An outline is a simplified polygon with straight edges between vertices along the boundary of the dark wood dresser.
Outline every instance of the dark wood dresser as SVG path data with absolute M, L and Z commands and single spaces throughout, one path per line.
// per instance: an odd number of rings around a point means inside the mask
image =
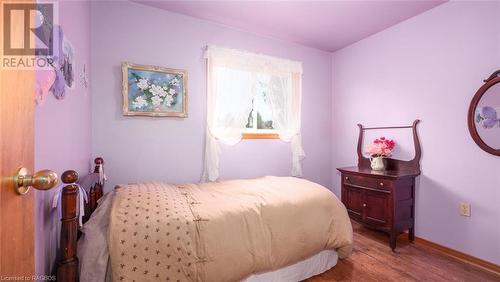
M 416 130 L 417 119 L 412 126 L 400 127 L 388 127 L 366 128 L 359 124 L 360 132 L 358 142 L 358 166 L 338 168 L 341 174 L 341 199 L 347 209 L 350 218 L 368 227 L 382 230 L 390 235 L 390 246 L 393 251 L 396 247 L 396 240 L 398 235 L 407 230 L 410 242 L 414 240 L 415 234 L 415 179 L 420 173 L 420 167 L 421 149 Z M 414 159 L 406 161 L 388 158 L 386 162 L 386 171 L 375 171 L 371 170 L 369 159 L 363 157 L 361 149 L 364 131 L 372 129 L 389 129 L 391 128 L 412 128 L 415 147 L 415 155 Z

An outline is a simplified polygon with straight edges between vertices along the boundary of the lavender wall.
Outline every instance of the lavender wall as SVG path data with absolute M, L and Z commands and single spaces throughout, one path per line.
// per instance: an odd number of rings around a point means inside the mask
M 139 181 L 162 180 L 173 182 L 195 182 L 200 180 L 203 160 L 206 107 L 205 77 L 206 67 L 202 56 L 204 47 L 208 44 L 240 49 L 302 61 L 304 69 L 303 84 L 303 143 L 307 156 L 303 163 L 304 176 L 327 187 L 331 186 L 331 122 L 331 54 L 294 44 L 258 36 L 193 18 L 130 2 L 96 2 L 91 3 L 91 36 L 93 103 L 93 151 L 95 155 L 103 156 L 106 162 L 105 168 L 109 181 L 107 185 L 109 191 L 115 184 Z M 188 70 L 189 117 L 185 119 L 177 118 L 122 117 L 121 63 L 125 61 L 142 64 L 184 69 Z M 223 147 L 220 166 L 222 179 L 254 177 L 264 175 L 290 175 L 291 165 L 291 154 L 289 144 L 278 140 L 245 140 L 234 147 Z
M 379 125 L 407 124 L 416 118 L 423 119 L 419 131 L 423 148 L 422 171 L 416 193 L 416 231 L 418 236 L 449 247 L 500 264 L 500 233 L 498 200 L 500 196 L 500 158 L 483 152 L 472 140 L 467 129 L 467 111 L 470 100 L 484 79 L 500 66 L 500 2 L 449 2 L 341 50 L 333 54 L 333 167 L 356 164 L 355 145 L 357 134 L 356 123 Z M 458 207 L 461 201 L 472 203 L 472 217 L 460 217 Z M 334 173 L 333 183 L 337 193 L 340 181 L 338 174 Z
M 73 169 L 82 175 L 89 172 L 91 152 L 91 107 L 90 90 L 85 90 L 80 83 L 80 76 L 83 71 L 83 64 L 87 65 L 88 72 L 90 64 L 90 28 L 89 24 L 90 16 L 90 2 L 77 1 L 67 2 L 59 2 L 59 22 L 63 29 L 66 36 L 73 45 L 76 52 L 75 78 L 76 84 L 74 89 L 68 91 L 65 99 L 57 101 L 51 93 L 44 104 L 36 107 L 35 118 L 35 170 L 52 169 L 60 175 L 64 170 Z M 58 236 L 57 227 L 59 216 L 50 206 L 54 190 L 45 192 L 36 192 L 36 240 L 35 245 L 36 267 L 36 274 L 50 274 L 52 265 L 55 260 L 56 245 Z

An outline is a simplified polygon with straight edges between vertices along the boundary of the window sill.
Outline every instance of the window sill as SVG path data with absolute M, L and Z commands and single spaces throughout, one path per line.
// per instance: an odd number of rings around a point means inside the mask
M 242 135 L 242 139 L 279 139 L 279 135 L 276 133 L 243 133 Z

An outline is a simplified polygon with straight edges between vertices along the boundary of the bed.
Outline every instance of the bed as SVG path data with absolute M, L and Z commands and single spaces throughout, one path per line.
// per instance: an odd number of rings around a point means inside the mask
M 99 199 L 99 204 L 81 230 L 82 235 L 78 243 L 79 260 L 76 256 L 76 238 L 70 240 L 72 244 L 60 247 L 75 250 L 65 262 L 71 261 L 71 267 L 60 264 L 60 281 L 75 281 L 79 277 L 81 281 L 283 281 L 298 281 L 323 272 L 335 265 L 338 259 L 350 256 L 352 241 L 352 228 L 345 207 L 330 191 L 318 184 L 299 178 L 267 176 L 255 179 L 225 181 L 214 183 L 186 184 L 179 185 L 157 182 L 138 183 L 119 186 Z M 63 230 L 60 238 L 64 238 L 64 223 L 70 218 L 75 221 L 76 213 L 64 214 L 66 200 L 72 201 L 63 192 Z

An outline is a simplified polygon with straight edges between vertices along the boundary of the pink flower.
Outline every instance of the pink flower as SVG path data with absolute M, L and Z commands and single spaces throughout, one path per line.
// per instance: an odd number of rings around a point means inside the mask
M 390 157 L 395 146 L 395 142 L 392 140 L 388 139 L 384 137 L 379 137 L 381 138 L 376 139 L 370 144 L 368 145 L 367 150 L 367 154 L 372 157 Z

